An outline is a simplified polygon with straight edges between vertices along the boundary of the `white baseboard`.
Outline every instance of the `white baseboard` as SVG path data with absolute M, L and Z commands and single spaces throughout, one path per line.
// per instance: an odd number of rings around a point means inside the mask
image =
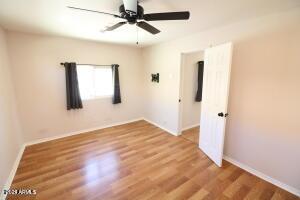
M 183 127 L 181 131 L 183 131 L 193 128 L 200 126 L 199 122 L 198 124 L 193 124 L 195 125 L 188 126 L 184 128 Z
M 178 133 L 172 131 L 154 122 L 148 119 L 144 118 L 142 119 L 158 127 L 171 134 L 175 136 L 178 136 Z
M 10 189 L 11 185 L 15 175 L 20 162 L 24 151 L 25 149 L 25 145 L 22 145 L 20 149 L 13 165 L 12 169 L 6 182 L 2 190 L 1 191 L 0 198 L 1 200 L 5 200 L 7 195 L 3 193 L 4 189 L 6 190 Z
M 299 197 L 300 197 L 300 190 L 286 184 L 271 177 L 261 172 L 254 169 L 249 166 L 239 162 L 240 161 L 238 161 L 227 156 L 224 156 L 223 159 L 237 166 L 254 175 L 281 188 Z
M 136 119 L 131 120 L 115 123 L 111 124 L 97 127 L 90 128 L 72 132 L 71 133 L 67 133 L 52 137 L 48 137 L 46 138 L 40 139 L 25 143 L 25 146 L 28 146 L 44 142 L 48 142 L 49 141 L 66 137 L 89 132 L 98 130 L 115 126 L 126 124 L 138 121 L 143 120 L 143 118 L 138 118 Z
M 27 141 L 24 145 L 25 147 L 28 146 L 41 143 L 43 142 L 47 142 L 53 140 L 62 138 L 79 134 L 85 133 L 111 127 L 115 126 L 122 125 L 138 121 L 143 120 L 144 120 L 158 127 L 175 136 L 178 136 L 178 134 L 166 128 L 159 125 L 152 121 L 142 117 L 137 119 L 129 120 L 125 121 L 111 124 L 102 126 L 85 129 L 68 133 L 58 135 L 58 136 L 49 137 L 32 141 L 28 142 Z

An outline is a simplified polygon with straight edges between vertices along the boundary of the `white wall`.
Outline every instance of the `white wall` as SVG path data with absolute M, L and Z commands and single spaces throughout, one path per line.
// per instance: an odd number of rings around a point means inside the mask
M 58 136 L 62 134 L 109 125 L 115 123 L 131 120 L 142 117 L 142 87 L 140 83 L 142 82 L 142 66 L 141 49 L 133 47 L 77 40 L 55 37 L 27 34 L 12 32 L 8 32 L 8 43 L 12 69 L 13 69 L 13 78 L 16 88 L 17 104 L 19 109 L 25 142 L 29 142 L 33 140 Z M 67 61 L 74 61 L 78 63 L 111 64 L 119 64 L 120 81 L 121 87 L 122 103 L 117 105 L 113 105 L 111 98 L 83 101 L 84 109 L 68 111 L 66 109 L 65 84 L 65 76 L 64 69 L 59 63 Z
M 201 102 L 196 102 L 195 99 L 197 91 L 198 85 L 198 62 L 203 60 L 204 56 L 204 51 L 197 51 L 199 52 L 187 53 L 182 55 L 182 60 L 181 79 L 182 77 L 181 84 L 181 95 L 182 117 L 181 121 L 182 125 L 182 130 L 199 125 L 200 121 L 201 106 Z
M 143 54 L 144 75 L 145 105 L 146 110 L 145 111 L 145 118 L 150 121 L 163 127 L 171 133 L 175 135 L 178 133 L 177 125 L 179 122 L 178 116 L 179 84 L 179 70 L 180 72 L 179 64 L 181 60 L 180 56 L 174 56 L 173 50 L 171 46 L 167 45 L 160 46 L 153 46 L 153 47 L 144 49 Z M 151 82 L 151 73 L 160 73 L 160 83 L 155 83 Z
M 11 171 L 22 143 L 22 139 L 21 132 L 17 115 L 17 110 L 15 102 L 14 88 L 11 79 L 10 66 L 7 52 L 6 37 L 4 30 L 0 26 L 0 190 L 4 187 Z
M 287 184 L 296 191 L 300 192 L 300 150 L 299 146 L 300 136 L 300 125 L 299 121 L 300 105 L 300 61 L 299 57 L 300 47 L 300 10 L 296 9 L 286 12 L 241 22 L 200 33 L 147 48 L 143 52 L 145 72 L 148 77 L 151 72 L 158 72 L 162 74 L 161 83 L 155 85 L 150 82 L 145 82 L 145 91 L 148 95 L 146 117 L 167 129 L 178 132 L 179 90 L 180 57 L 181 53 L 204 49 L 212 45 L 233 41 L 234 45 L 232 73 L 229 103 L 229 115 L 227 126 L 225 148 L 225 155 L 230 157 L 283 183 Z

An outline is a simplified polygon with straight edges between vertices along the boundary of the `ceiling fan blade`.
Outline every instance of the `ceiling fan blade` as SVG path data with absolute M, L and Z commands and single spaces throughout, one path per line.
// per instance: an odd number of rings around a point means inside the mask
M 120 22 L 112 26 L 106 28 L 104 31 L 112 31 L 127 23 L 128 22 Z
M 67 6 L 68 8 L 77 10 L 84 11 L 92 12 L 96 13 L 110 15 L 118 18 L 122 18 L 118 15 L 109 13 L 98 11 L 86 9 L 80 8 L 75 7 Z
M 183 11 L 185 12 L 173 12 L 159 13 L 155 13 L 145 14 L 144 16 L 144 20 L 148 21 L 152 21 L 169 20 L 185 20 L 189 19 L 190 15 L 191 14 L 187 11 Z
M 137 26 L 153 34 L 156 34 L 160 32 L 161 31 L 157 29 L 151 25 L 143 21 L 139 22 L 137 22 Z

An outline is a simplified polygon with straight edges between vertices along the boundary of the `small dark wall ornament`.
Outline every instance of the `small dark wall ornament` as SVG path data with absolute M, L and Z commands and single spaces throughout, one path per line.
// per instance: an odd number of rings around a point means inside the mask
M 155 73 L 157 74 L 151 74 L 152 79 L 151 80 L 152 82 L 156 82 L 159 83 L 159 73 Z

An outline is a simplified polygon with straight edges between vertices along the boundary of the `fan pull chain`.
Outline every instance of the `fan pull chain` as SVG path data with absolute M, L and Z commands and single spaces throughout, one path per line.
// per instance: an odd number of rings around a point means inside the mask
M 138 30 L 138 26 L 136 26 L 136 34 L 137 32 L 136 37 L 136 45 L 140 44 L 139 43 L 139 39 Z

